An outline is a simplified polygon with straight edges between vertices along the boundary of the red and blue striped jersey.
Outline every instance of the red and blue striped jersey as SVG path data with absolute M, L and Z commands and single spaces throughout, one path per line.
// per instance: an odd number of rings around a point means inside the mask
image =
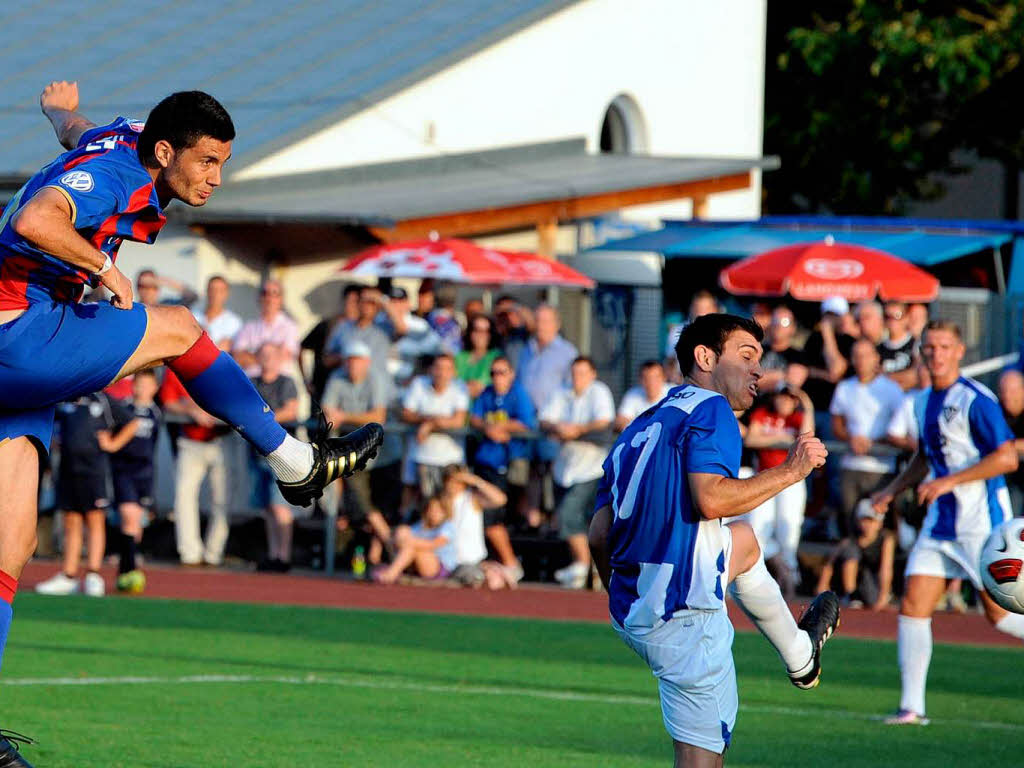
M 78 233 L 113 260 L 123 239 L 152 244 L 166 220 L 149 174 L 138 158 L 136 145 L 144 123 L 120 116 L 112 123 L 85 131 L 74 149 L 61 155 L 31 178 L 14 196 L 0 218 L 0 309 L 22 309 L 37 301 L 75 302 L 80 300 L 87 286 L 99 285 L 96 277 L 41 250 L 17 234 L 12 227 L 13 215 L 41 189 L 47 187 L 57 189 L 67 198 L 72 210 L 72 222 Z

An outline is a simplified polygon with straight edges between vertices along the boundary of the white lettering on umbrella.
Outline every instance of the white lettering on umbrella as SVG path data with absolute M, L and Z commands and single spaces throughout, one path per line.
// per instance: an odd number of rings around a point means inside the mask
M 865 267 L 860 261 L 853 259 L 807 259 L 803 265 L 803 270 L 808 274 L 819 279 L 832 280 L 841 280 L 857 278 L 864 273 Z

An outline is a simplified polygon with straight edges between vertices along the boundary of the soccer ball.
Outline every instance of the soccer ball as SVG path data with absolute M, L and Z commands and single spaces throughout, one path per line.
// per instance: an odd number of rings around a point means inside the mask
M 981 554 L 980 565 L 982 581 L 990 597 L 1000 606 L 1010 612 L 1024 614 L 1024 575 L 1021 570 L 1024 566 L 1024 518 L 1015 518 L 994 529 L 985 543 Z

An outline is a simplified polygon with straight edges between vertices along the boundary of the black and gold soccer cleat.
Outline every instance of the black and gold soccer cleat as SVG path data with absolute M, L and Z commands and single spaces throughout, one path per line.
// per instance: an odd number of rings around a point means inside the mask
M 32 768 L 31 764 L 20 754 L 18 743 L 25 744 L 35 744 L 34 740 L 16 732 L 0 729 L 0 768 Z
M 301 481 L 293 483 L 277 482 L 282 494 L 287 502 L 293 505 L 305 507 L 321 496 L 326 486 L 338 478 L 348 476 L 364 468 L 369 461 L 376 456 L 384 436 L 383 427 L 377 423 L 369 423 L 342 437 L 330 438 L 326 436 L 330 428 L 321 429 L 312 444 L 314 458 L 313 467 L 309 475 Z
M 839 599 L 833 591 L 826 591 L 817 596 L 803 614 L 798 623 L 798 627 L 809 635 L 812 646 L 811 668 L 805 672 L 801 670 L 797 673 L 789 673 L 792 684 L 800 689 L 810 689 L 816 687 L 820 681 L 821 672 L 820 653 L 825 643 L 838 628 L 840 620 L 840 612 Z

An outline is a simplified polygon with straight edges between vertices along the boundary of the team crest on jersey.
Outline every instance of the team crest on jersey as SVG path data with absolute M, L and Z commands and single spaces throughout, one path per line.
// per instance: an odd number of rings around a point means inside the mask
M 948 424 L 951 420 L 955 417 L 959 410 L 958 406 L 948 405 L 943 407 L 943 412 L 942 410 L 943 417 Z
M 146 122 L 139 120 L 130 120 L 127 124 L 129 128 L 133 131 L 140 134 L 143 130 Z
M 90 192 L 94 187 L 94 183 L 93 178 L 89 172 L 81 170 L 74 170 L 63 175 L 59 180 L 61 184 L 73 190 L 80 192 Z

